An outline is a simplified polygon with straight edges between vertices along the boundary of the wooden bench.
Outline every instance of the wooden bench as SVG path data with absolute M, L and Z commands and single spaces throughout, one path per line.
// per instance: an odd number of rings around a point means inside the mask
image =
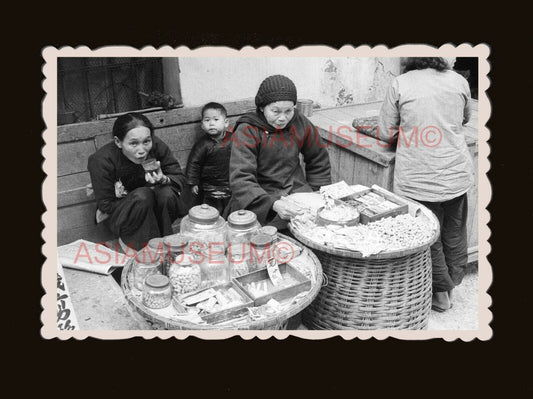
M 103 224 L 97 225 L 95 221 L 96 206 L 94 196 L 87 193 L 87 186 L 90 182 L 90 177 L 87 168 L 88 157 L 97 150 L 112 140 L 112 126 L 117 118 L 112 118 L 83 123 L 59 126 L 57 147 L 58 157 L 58 167 L 57 172 L 58 182 L 58 245 L 62 245 L 81 238 L 95 242 L 110 241 L 113 237 Z M 150 112 L 145 114 L 151 121 L 155 128 L 155 134 L 169 145 L 182 168 L 186 167 L 187 159 L 192 147 L 196 141 L 203 133 L 200 126 L 201 114 L 201 106 L 163 111 Z M 240 101 L 223 104 L 227 109 L 231 127 L 239 116 L 256 107 L 252 98 Z

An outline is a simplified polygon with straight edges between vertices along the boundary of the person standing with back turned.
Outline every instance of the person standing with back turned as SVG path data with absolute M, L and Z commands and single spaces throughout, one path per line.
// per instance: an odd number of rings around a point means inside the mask
M 473 185 L 473 163 L 467 147 L 463 127 L 470 119 L 470 89 L 467 81 L 459 74 L 451 70 L 448 62 L 440 57 L 407 57 L 404 73 L 393 79 L 384 100 L 379 117 L 379 139 L 391 143 L 396 142 L 396 153 L 394 179 L 394 192 L 417 201 L 429 208 L 438 218 L 440 225 L 440 237 L 431 247 L 433 286 L 432 309 L 441 312 L 451 309 L 452 290 L 461 283 L 467 266 L 467 237 L 466 232 L 467 210 L 467 192 Z

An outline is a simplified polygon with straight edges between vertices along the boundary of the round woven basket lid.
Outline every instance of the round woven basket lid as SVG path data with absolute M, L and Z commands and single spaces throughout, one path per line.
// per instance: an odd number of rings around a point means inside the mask
M 188 214 L 191 221 L 201 224 L 212 224 L 216 222 L 219 217 L 219 213 L 217 209 L 206 204 L 201 204 L 203 205 L 198 205 L 190 209 Z
M 158 274 L 154 274 L 156 275 L 151 275 L 146 278 L 145 280 L 145 284 L 151 287 L 156 288 L 162 288 L 168 285 L 170 280 L 167 276 Z
M 232 213 L 228 216 L 228 223 L 232 228 L 241 229 L 246 229 L 250 227 L 254 226 L 257 220 L 257 216 L 253 212 L 246 210 L 239 210 Z
M 188 243 L 188 242 L 187 238 L 179 234 L 173 234 L 175 235 L 171 235 L 163 237 L 163 242 L 167 245 L 168 245 L 171 251 L 175 251 L 183 249 Z
M 251 238 L 250 243 L 257 247 L 263 247 L 269 244 L 271 244 L 272 240 L 272 236 L 265 234 L 261 233 L 256 235 Z

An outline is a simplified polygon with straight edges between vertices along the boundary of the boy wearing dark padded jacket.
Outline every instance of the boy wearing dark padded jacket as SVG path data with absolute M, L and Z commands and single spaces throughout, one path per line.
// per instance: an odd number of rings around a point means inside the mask
M 231 140 L 225 140 L 227 135 L 231 133 L 227 131 L 229 123 L 226 109 L 219 103 L 211 102 L 202 107 L 202 117 L 201 126 L 206 134 L 195 143 L 189 156 L 186 171 L 187 182 L 191 187 L 194 194 L 198 195 L 200 200 L 209 205 L 214 207 L 222 214 L 231 196 L 229 184 L 229 164 L 231 149 Z

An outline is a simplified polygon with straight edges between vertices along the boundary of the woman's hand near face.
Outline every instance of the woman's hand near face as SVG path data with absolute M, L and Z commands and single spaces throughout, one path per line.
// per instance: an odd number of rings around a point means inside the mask
M 157 161 L 158 167 L 158 169 L 154 172 L 149 172 L 145 173 L 145 179 L 148 183 L 153 184 L 164 184 L 168 182 L 169 178 L 165 175 L 162 172 L 159 161 Z

